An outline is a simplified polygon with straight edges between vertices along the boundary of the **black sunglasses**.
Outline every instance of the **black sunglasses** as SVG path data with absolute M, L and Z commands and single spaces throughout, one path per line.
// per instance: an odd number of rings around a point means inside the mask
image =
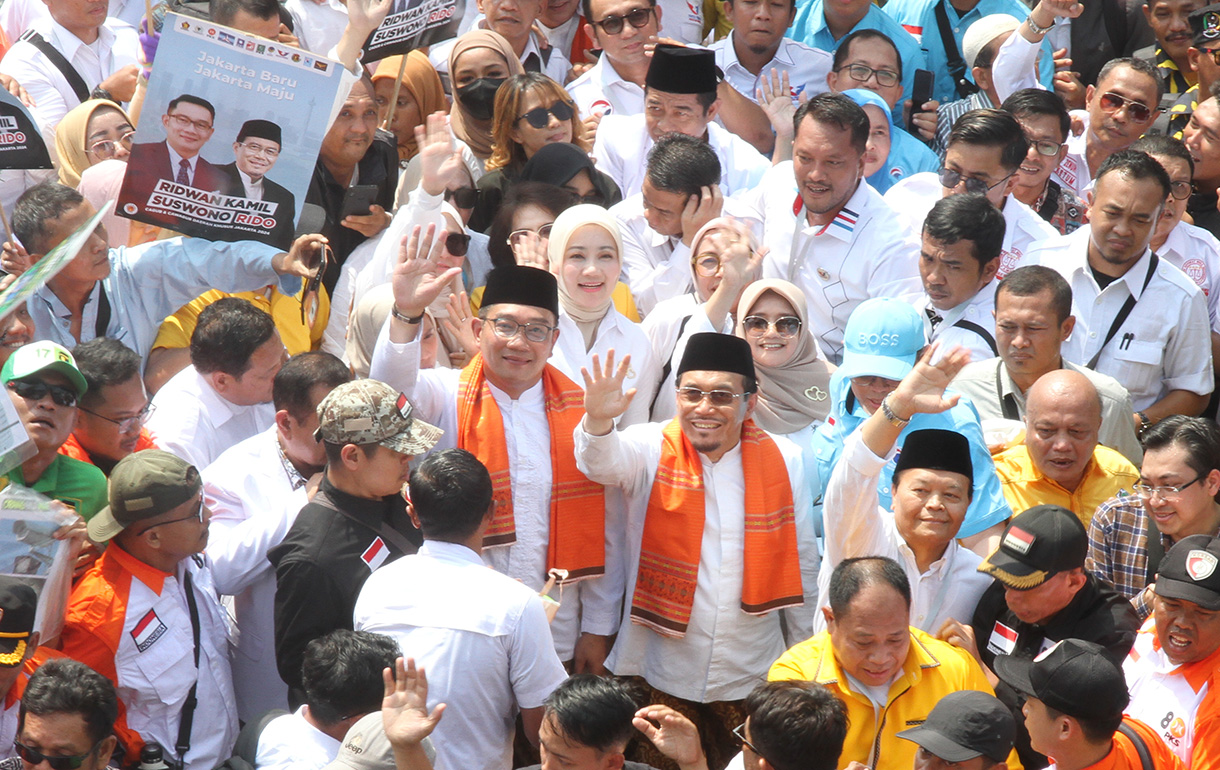
M 444 191 L 444 199 L 460 209 L 471 209 L 476 206 L 478 199 L 478 192 L 476 188 L 472 187 L 462 187 Z
M 46 398 L 49 394 L 55 404 L 66 407 L 74 407 L 77 403 L 77 394 L 75 390 L 64 386 L 50 384 L 36 380 L 13 380 L 8 383 L 9 388 L 25 399 L 36 401 Z
M 464 233 L 448 233 L 445 242 L 445 247 L 449 254 L 456 257 L 463 257 L 467 255 L 469 244 L 471 240 L 471 236 Z
M 611 35 L 618 35 L 624 29 L 624 22 L 628 23 L 634 28 L 639 29 L 645 27 L 649 22 L 653 14 L 654 8 L 637 8 L 622 16 L 610 15 L 599 21 L 592 22 L 594 25 L 600 27 L 604 33 Z
M 572 106 L 561 100 L 557 100 L 549 107 L 537 107 L 517 117 L 518 122 L 523 119 L 527 121 L 529 125 L 537 129 L 545 128 L 549 123 L 549 116 L 553 115 L 560 122 L 570 120 L 574 114 L 574 110 Z
M 33 766 L 46 762 L 52 770 L 76 770 L 81 767 L 88 758 L 95 753 L 101 743 L 100 741 L 84 754 L 71 756 L 48 756 L 15 740 L 13 745 L 18 756 L 24 761 Z

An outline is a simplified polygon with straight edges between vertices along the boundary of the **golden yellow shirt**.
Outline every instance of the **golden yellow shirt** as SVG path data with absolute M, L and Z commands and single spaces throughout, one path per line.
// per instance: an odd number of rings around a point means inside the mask
M 319 287 L 319 300 L 313 326 L 307 329 L 301 322 L 301 292 L 294 296 L 283 295 L 278 288 L 272 288 L 269 297 L 265 290 L 228 294 L 215 290 L 210 290 L 185 305 L 164 321 L 153 344 L 153 348 L 188 348 L 200 311 L 220 298 L 230 296 L 245 299 L 272 316 L 285 348 L 290 356 L 319 348 L 329 317 L 329 297 L 324 287 Z
M 1075 492 L 1069 491 L 1056 482 L 1044 476 L 1034 465 L 1025 445 L 1021 444 L 994 456 L 996 471 L 1001 481 L 1003 492 L 1014 513 L 1018 514 L 1036 505 L 1043 504 L 1059 505 L 1074 512 L 1087 529 L 1094 513 L 1099 506 L 1123 489 L 1130 493 L 1132 485 L 1139 481 L 1139 471 L 1123 455 L 1105 446 L 1098 445 Z

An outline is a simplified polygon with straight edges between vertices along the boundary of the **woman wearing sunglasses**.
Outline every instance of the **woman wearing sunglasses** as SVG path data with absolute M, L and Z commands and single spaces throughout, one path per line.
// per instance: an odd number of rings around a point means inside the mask
M 636 398 L 617 422 L 620 427 L 647 421 L 657 365 L 647 338 L 637 324 L 630 321 L 615 309 L 612 295 L 621 271 L 622 242 L 616 219 L 600 206 L 581 204 L 565 210 L 555 221 L 546 247 L 550 271 L 557 277 L 560 304 L 559 337 L 551 361 L 569 378 L 580 381 L 582 367 L 591 370 L 594 355 L 604 362 L 611 349 L 617 361 L 630 356 L 630 371 L 622 387 L 637 389 Z

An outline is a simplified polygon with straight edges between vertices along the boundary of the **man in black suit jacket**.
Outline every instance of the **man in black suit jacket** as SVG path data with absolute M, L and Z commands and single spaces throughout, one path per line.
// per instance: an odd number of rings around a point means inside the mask
M 254 238 L 280 247 L 291 243 L 295 225 L 295 197 L 291 191 L 265 177 L 278 159 L 282 144 L 280 127 L 271 121 L 257 119 L 244 122 L 233 145 L 235 162 L 219 167 L 227 180 L 227 193 L 232 196 L 260 200 L 275 204 L 275 226 L 270 229 L 268 238 L 254 234 Z
M 174 181 L 199 190 L 222 193 L 228 189 L 227 177 L 220 169 L 200 156 L 199 152 L 211 137 L 214 130 L 215 109 L 207 100 L 185 93 L 171 101 L 162 120 L 167 139 L 161 142 L 136 144 L 132 150 L 120 197 L 125 202 L 123 208 L 130 213 L 143 211 L 145 218 L 168 228 L 190 232 L 192 228 L 179 216 L 143 210 L 160 180 Z

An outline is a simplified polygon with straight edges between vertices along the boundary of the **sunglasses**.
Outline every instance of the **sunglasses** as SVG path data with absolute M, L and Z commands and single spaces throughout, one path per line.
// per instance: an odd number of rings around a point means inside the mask
M 541 106 L 533 109 L 517 117 L 517 121 L 526 120 L 532 128 L 541 129 L 547 127 L 551 115 L 561 122 L 570 120 L 574 114 L 574 110 L 572 106 L 561 100 L 556 100 L 549 108 Z
M 735 393 L 723 390 L 704 391 L 693 387 L 676 388 L 678 402 L 691 406 L 697 406 L 707 399 L 713 407 L 722 408 L 732 406 L 738 399 L 746 397 L 750 393 Z
M 956 171 L 948 168 L 941 168 L 937 175 L 943 187 L 952 189 L 963 183 L 967 193 L 986 195 L 989 191 L 1002 184 L 1017 172 L 1012 172 L 993 184 L 989 184 L 984 180 L 967 177 Z
M 592 22 L 605 33 L 611 35 L 618 35 L 624 28 L 624 21 L 634 28 L 639 29 L 645 27 L 651 19 L 653 14 L 653 7 L 635 9 L 622 16 L 610 15 L 599 21 Z
M 46 762 L 52 770 L 77 770 L 97 750 L 101 743 L 100 741 L 84 754 L 71 756 L 48 756 L 15 740 L 13 745 L 18 756 L 24 761 L 33 766 Z
M 476 206 L 478 199 L 478 192 L 476 188 L 472 187 L 462 187 L 451 190 L 444 191 L 444 199 L 460 209 L 471 209 Z
M 78 397 L 76 391 L 68 387 L 57 385 L 52 385 L 36 380 L 13 380 L 8 383 L 9 388 L 25 399 L 33 401 L 39 401 L 50 395 L 53 402 L 59 406 L 72 407 L 76 406 Z
M 743 328 L 747 335 L 754 337 L 759 337 L 765 334 L 769 328 L 774 328 L 777 334 L 782 338 L 791 338 L 798 334 L 802 325 L 799 318 L 792 316 L 786 316 L 777 319 L 773 322 L 761 316 L 748 316 L 742 320 Z
M 1125 107 L 1130 118 L 1137 123 L 1145 123 L 1151 120 L 1154 114 L 1161 112 L 1159 108 L 1153 109 L 1137 101 L 1129 99 L 1113 92 L 1107 92 L 1101 95 L 1099 102 L 1101 109 L 1107 113 L 1114 113 Z
M 467 255 L 469 244 L 471 240 L 471 236 L 464 233 L 450 233 L 446 235 L 445 243 L 445 247 L 449 254 L 456 257 L 463 257 Z

